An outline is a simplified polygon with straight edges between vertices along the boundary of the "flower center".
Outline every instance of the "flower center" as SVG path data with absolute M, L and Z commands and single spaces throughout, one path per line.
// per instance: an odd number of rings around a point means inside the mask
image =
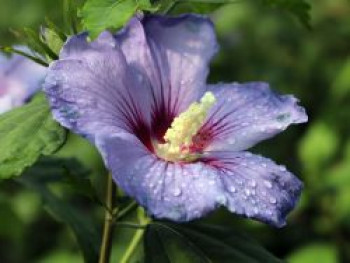
M 170 127 L 166 132 L 164 136 L 165 143 L 155 143 L 155 149 L 158 156 L 168 161 L 185 161 L 187 162 L 196 160 L 199 156 L 198 152 L 191 151 L 191 147 L 193 144 L 193 138 L 198 132 L 203 124 L 210 108 L 216 103 L 216 99 L 212 92 L 206 92 L 199 102 L 192 103 L 187 110 L 183 112 L 177 117 L 173 121 Z

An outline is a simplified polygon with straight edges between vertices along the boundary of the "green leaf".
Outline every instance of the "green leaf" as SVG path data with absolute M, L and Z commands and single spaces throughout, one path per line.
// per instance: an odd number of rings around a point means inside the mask
M 91 38 L 95 38 L 103 31 L 107 29 L 117 29 L 121 27 L 139 10 L 155 11 L 155 9 L 152 5 L 149 0 L 88 0 L 83 7 L 80 13 L 83 19 L 83 24 L 85 28 L 89 31 Z
M 200 262 L 206 263 L 253 262 L 260 263 L 258 262 L 281 263 L 282 261 L 276 258 L 254 241 L 238 231 L 232 229 L 219 226 L 190 224 L 182 225 L 177 225 L 169 223 L 159 222 L 153 222 L 147 228 L 144 241 L 145 249 L 145 262 L 150 263 L 173 263 L 171 262 L 192 263 Z
M 319 174 L 325 167 L 337 151 L 339 141 L 339 137 L 336 130 L 332 126 L 327 123 L 321 122 L 314 122 L 304 137 L 301 141 L 299 147 L 299 155 L 308 174 L 317 175 L 317 178 L 313 178 L 319 181 Z
M 74 0 L 63 0 L 63 13 L 65 28 L 70 31 L 69 32 L 73 34 L 77 34 L 79 30 L 78 29 L 78 25 L 79 23 L 77 15 L 77 8 L 78 10 L 77 2 Z
M 67 39 L 67 34 L 58 26 L 51 20 L 49 19 L 51 18 L 46 17 L 45 20 L 47 28 L 51 29 L 61 40 L 63 42 L 65 42 Z
M 25 230 L 24 229 L 24 224 L 9 201 L 10 200 L 10 196 L 1 195 L 0 198 L 0 216 L 1 220 L 0 229 L 0 236 L 5 240 L 9 240 L 13 241 L 20 240 L 23 236 Z
M 43 41 L 38 33 L 33 30 L 29 28 L 24 28 L 23 30 L 23 34 L 24 34 L 28 43 L 31 48 L 40 54 L 41 54 L 48 57 L 48 58 L 52 60 L 56 60 L 58 59 L 58 55 L 50 48 L 48 44 Z
M 47 44 L 51 50 L 57 54 L 59 54 L 60 51 L 64 43 L 64 42 L 58 34 L 58 33 L 50 28 L 45 28 L 43 33 L 43 37 L 45 38 L 46 45 Z
M 335 98 L 339 101 L 344 100 L 350 95 L 350 56 L 345 62 L 343 66 L 340 71 L 336 77 L 334 82 L 332 86 L 331 92 L 333 93 Z
M 240 3 L 240 0 L 165 0 L 160 2 L 160 6 L 159 9 L 161 13 L 167 14 L 171 13 L 172 14 L 178 14 L 191 12 L 196 13 L 204 14 L 208 14 L 214 11 L 220 7 L 226 4 L 233 4 Z
M 66 131 L 56 122 L 52 118 L 49 106 L 44 95 L 40 94 L 25 106 L 15 109 L 0 116 L 0 143 L 2 151 L 0 151 L 0 179 L 4 179 L 19 175 L 23 172 L 24 169 L 34 164 L 41 155 L 49 155 L 55 152 L 65 142 L 66 136 Z
M 337 256 L 336 247 L 335 248 L 334 245 L 326 243 L 314 243 L 306 246 L 296 251 L 288 258 L 288 262 L 293 263 L 312 263 L 316 262 L 329 263 L 335 263 L 340 262 L 337 260 Z
M 310 11 L 311 7 L 309 3 L 307 1 L 303 0 L 260 0 L 263 4 L 271 7 L 276 8 L 283 10 L 285 10 L 291 13 L 297 17 L 302 24 L 308 28 L 311 28 L 310 23 Z
M 59 198 L 49 190 L 49 189 L 43 182 L 40 177 L 38 178 L 31 173 L 29 173 L 21 177 L 17 180 L 40 195 L 43 200 L 46 207 L 53 216 L 59 221 L 68 225 L 74 233 L 78 243 L 81 248 L 84 258 L 85 263 L 96 263 L 98 258 L 99 245 L 100 241 L 98 232 L 90 219 L 85 214 L 81 213 L 67 202 Z
M 49 63 L 48 63 L 41 58 L 35 56 L 27 53 L 15 48 L 11 47 L 4 46 L 0 46 L 0 50 L 5 52 L 6 53 L 12 53 L 17 54 L 35 62 L 45 67 L 48 67 L 49 65 Z

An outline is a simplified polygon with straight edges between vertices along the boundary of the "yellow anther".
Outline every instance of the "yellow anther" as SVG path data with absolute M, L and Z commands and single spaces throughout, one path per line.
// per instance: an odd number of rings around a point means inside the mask
M 199 102 L 196 102 L 190 105 L 188 109 L 180 114 L 179 116 L 174 119 L 170 127 L 165 134 L 164 138 L 165 142 L 164 144 L 156 144 L 156 150 L 158 155 L 163 158 L 170 161 L 183 160 L 192 160 L 196 157 L 190 153 L 189 148 L 192 143 L 192 139 L 197 133 L 203 124 L 208 113 L 208 110 L 213 106 L 216 101 L 215 96 L 210 92 L 206 92 Z

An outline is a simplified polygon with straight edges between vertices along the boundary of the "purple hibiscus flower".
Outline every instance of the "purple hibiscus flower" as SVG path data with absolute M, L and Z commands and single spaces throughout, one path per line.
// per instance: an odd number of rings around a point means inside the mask
M 186 221 L 201 217 L 219 206 L 225 206 L 232 212 L 278 226 L 284 225 L 286 215 L 295 206 L 303 184 L 283 166 L 276 165 L 273 161 L 245 151 L 249 147 L 286 129 L 289 124 L 307 122 L 307 117 L 303 108 L 297 105 L 297 100 L 292 96 L 281 96 L 272 92 L 266 83 L 259 82 L 207 85 L 206 81 L 209 62 L 218 49 L 213 25 L 208 19 L 197 15 L 184 15 L 174 18 L 159 16 L 148 16 L 133 19 L 116 36 L 104 31 L 95 42 L 88 42 L 86 33 L 71 37 L 62 49 L 59 60 L 51 64 L 44 88 L 50 101 L 54 117 L 63 125 L 77 133 L 83 135 L 96 144 L 115 180 L 126 193 L 133 197 L 155 217 L 179 221 Z
M 9 59 L 0 53 L 0 114 L 10 110 L 15 107 L 23 105 L 28 98 L 41 88 L 41 82 L 43 82 L 46 72 L 47 68 L 44 67 L 22 56 L 18 55 L 12 55 Z M 20 46 L 18 49 L 26 51 L 26 49 Z

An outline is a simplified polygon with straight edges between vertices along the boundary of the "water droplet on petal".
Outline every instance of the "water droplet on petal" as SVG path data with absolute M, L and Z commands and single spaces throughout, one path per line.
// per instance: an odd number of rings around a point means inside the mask
M 248 152 L 247 151 L 244 155 L 246 156 L 244 157 L 251 157 L 252 155 L 252 153 Z
M 272 188 L 272 183 L 269 181 L 265 180 L 264 183 L 267 188 Z
M 237 191 L 235 187 L 234 186 L 230 186 L 229 189 L 229 190 L 231 193 L 235 193 Z
M 181 195 L 182 192 L 180 188 L 175 188 L 173 192 L 173 196 L 177 197 Z
M 223 195 L 219 196 L 216 198 L 216 200 L 217 202 L 222 205 L 225 205 L 227 201 L 227 198 Z
M 286 171 L 286 167 L 282 165 L 279 167 L 280 171 L 285 172 Z
M 251 180 L 253 181 L 250 181 L 250 186 L 254 188 L 258 185 L 257 184 L 255 180 Z
M 276 198 L 272 197 L 271 197 L 269 201 L 270 201 L 271 204 L 276 204 L 277 202 Z

